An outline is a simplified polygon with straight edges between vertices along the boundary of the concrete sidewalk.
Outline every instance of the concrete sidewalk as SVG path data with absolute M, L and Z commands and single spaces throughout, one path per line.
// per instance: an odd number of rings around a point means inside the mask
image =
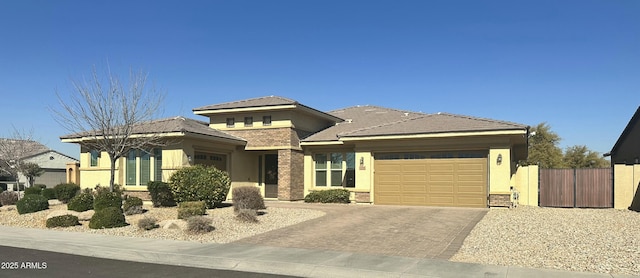
M 19 228 L 0 226 L 1 245 L 112 259 L 162 264 L 218 269 L 310 277 L 635 277 L 630 276 L 522 268 L 451 262 L 443 260 L 369 255 L 353 253 L 307 249 L 260 246 L 255 245 L 198 243 L 194 242 L 108 236 L 98 234 Z

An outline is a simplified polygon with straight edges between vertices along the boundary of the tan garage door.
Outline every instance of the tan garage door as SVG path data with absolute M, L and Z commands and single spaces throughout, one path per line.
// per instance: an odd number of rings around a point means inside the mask
M 442 206 L 469 207 L 487 207 L 487 158 L 447 158 L 445 159 L 409 159 L 375 160 L 374 187 L 374 204 L 409 205 Z

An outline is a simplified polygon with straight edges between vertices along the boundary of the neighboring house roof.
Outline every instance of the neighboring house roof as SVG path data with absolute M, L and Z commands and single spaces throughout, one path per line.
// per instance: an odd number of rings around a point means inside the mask
M 612 149 L 609 153 L 603 154 L 607 156 L 611 155 L 613 163 L 635 163 L 635 159 L 640 158 L 640 145 L 637 144 L 640 142 L 640 106 L 639 106 L 614 145 Z
M 5 145 L 9 148 L 20 149 L 24 150 L 20 158 L 32 156 L 50 150 L 49 148 L 42 144 L 38 142 L 31 140 L 18 140 L 14 139 L 0 138 L 0 144 Z M 0 151 L 0 159 L 12 159 L 3 157 L 3 153 Z
M 209 127 L 207 122 L 200 121 L 179 116 L 141 123 L 133 128 L 132 134 L 140 135 L 145 134 L 150 134 L 154 133 L 163 134 L 173 133 L 177 132 L 182 133 L 197 134 L 231 140 L 241 142 L 247 142 L 244 139 Z M 63 140 L 82 139 L 85 137 L 89 137 L 94 136 L 92 132 L 83 132 L 59 137 Z M 99 136 L 101 135 L 98 131 L 95 135 Z
M 330 114 L 310 107 L 302 104 L 297 101 L 283 97 L 277 96 L 268 96 L 264 97 L 260 97 L 242 100 L 218 104 L 208 105 L 192 109 L 195 114 L 203 115 L 214 112 L 220 112 L 233 111 L 234 109 L 257 108 L 267 108 L 272 107 L 275 109 L 285 106 L 292 106 L 288 108 L 300 108 L 325 119 L 335 122 L 339 122 L 343 119 Z
M 510 130 L 527 130 L 526 125 L 503 121 L 459 115 L 444 113 L 427 114 L 416 112 L 403 111 L 373 106 L 357 106 L 330 112 L 339 115 L 347 120 L 334 126 L 317 133 L 305 139 L 304 142 L 323 141 L 334 141 L 340 138 L 357 137 L 382 136 L 428 134 L 458 132 L 503 131 Z

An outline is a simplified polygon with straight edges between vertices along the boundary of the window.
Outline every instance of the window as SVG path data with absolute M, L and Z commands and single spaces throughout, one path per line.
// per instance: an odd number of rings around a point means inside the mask
M 263 126 L 271 126 L 272 122 L 271 116 L 263 116 Z
M 96 150 L 91 150 L 90 153 L 91 158 L 90 159 L 90 166 L 93 167 L 98 166 L 98 162 L 99 152 Z
M 314 156 L 315 160 L 315 186 L 350 187 L 355 187 L 355 167 L 356 161 L 355 153 L 339 153 L 317 154 Z
M 226 126 L 229 128 L 231 128 L 235 126 L 235 119 L 233 118 L 227 118 L 226 121 Z
M 125 182 L 127 186 L 146 186 L 150 180 L 162 181 L 162 149 L 157 148 L 150 151 L 144 150 L 130 150 L 126 157 L 125 168 Z M 151 166 L 153 161 L 153 167 Z
M 253 117 L 244 117 L 244 126 L 247 127 L 252 127 L 253 125 Z

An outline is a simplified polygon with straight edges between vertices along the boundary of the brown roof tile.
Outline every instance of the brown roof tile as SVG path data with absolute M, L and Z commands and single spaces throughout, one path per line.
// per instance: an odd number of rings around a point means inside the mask
M 267 96 L 265 97 L 253 98 L 249 99 L 217 104 L 194 108 L 193 111 L 200 111 L 213 110 L 228 109 L 243 108 L 254 107 L 273 106 L 282 105 L 299 104 L 298 102 L 287 98 L 276 96 Z

